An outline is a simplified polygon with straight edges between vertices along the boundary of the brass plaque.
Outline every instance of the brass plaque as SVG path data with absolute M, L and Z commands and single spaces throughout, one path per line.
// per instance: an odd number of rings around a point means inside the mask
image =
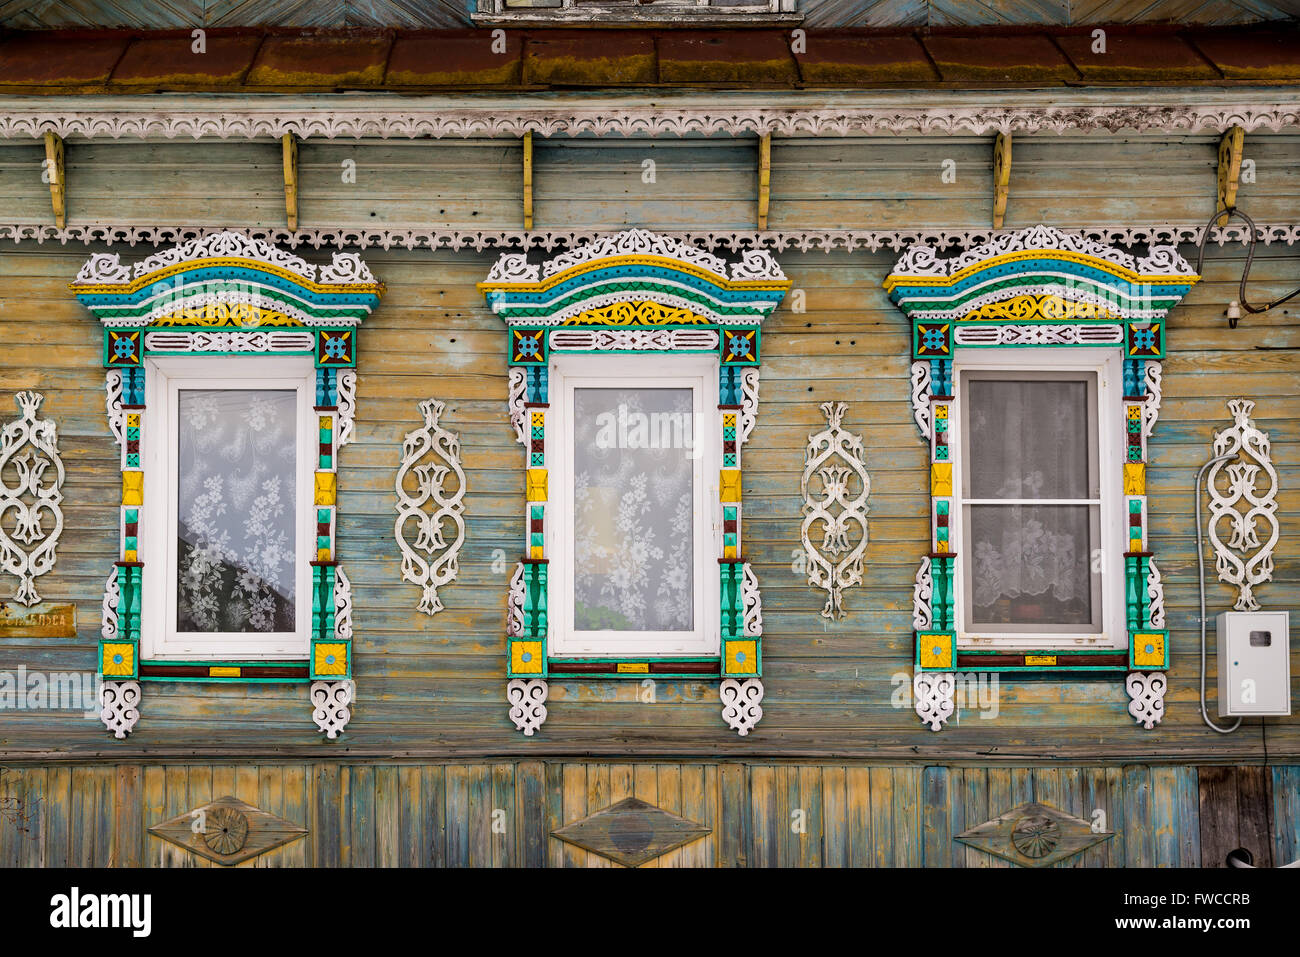
M 24 606 L 12 601 L 0 601 L 0 638 L 43 637 L 76 638 L 76 610 L 74 604 L 41 602 L 32 606 Z

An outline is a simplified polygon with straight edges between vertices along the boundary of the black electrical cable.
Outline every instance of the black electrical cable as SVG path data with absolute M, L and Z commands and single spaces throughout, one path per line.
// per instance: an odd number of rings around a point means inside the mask
M 1291 299 L 1300 294 L 1300 288 L 1261 307 L 1255 307 L 1249 304 L 1246 297 L 1246 287 L 1257 240 L 1257 230 L 1254 222 L 1250 217 L 1235 206 L 1230 206 L 1214 214 L 1203 229 L 1201 238 L 1198 245 L 1198 255 L 1196 273 L 1201 274 L 1203 265 L 1206 245 L 1211 228 L 1220 217 L 1226 215 L 1230 221 L 1233 216 L 1238 216 L 1246 222 L 1249 228 L 1247 256 L 1239 286 L 1238 304 L 1248 313 L 1255 314 L 1265 312 Z M 1229 316 L 1230 328 L 1236 329 L 1238 318 Z

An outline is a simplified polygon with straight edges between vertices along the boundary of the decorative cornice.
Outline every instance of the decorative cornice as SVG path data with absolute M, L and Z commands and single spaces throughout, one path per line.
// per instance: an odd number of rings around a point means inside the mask
M 527 131 L 543 136 L 606 135 L 643 136 L 724 134 L 793 136 L 968 135 L 1050 132 L 1151 132 L 1218 133 L 1236 125 L 1248 132 L 1300 126 L 1300 99 L 1294 90 L 1273 87 L 1245 92 L 1240 90 L 1118 89 L 924 92 L 917 91 L 689 93 L 621 93 L 615 102 L 588 94 L 551 94 L 549 103 L 520 110 L 518 95 L 484 94 L 436 95 L 413 100 L 390 94 L 255 97 L 212 95 L 200 99 L 179 95 L 65 97 L 55 104 L 42 97 L 0 97 L 0 138 L 38 137 L 49 131 L 63 137 L 164 137 L 277 138 L 289 133 L 301 138 L 521 137 Z
M 233 230 L 228 227 L 195 225 L 101 224 L 72 225 L 65 228 L 23 223 L 0 224 L 0 241 L 52 243 L 164 246 L 227 230 L 295 249 L 434 249 L 491 251 L 537 249 L 549 251 L 574 247 L 607 234 L 596 230 L 460 230 L 410 226 L 384 228 L 336 227 L 289 230 L 281 228 L 253 228 Z M 903 251 L 920 244 L 939 249 L 970 248 L 1016 230 L 997 231 L 987 228 L 930 228 L 905 230 L 664 231 L 660 233 L 706 249 L 792 251 Z M 1062 234 L 1086 237 L 1112 246 L 1198 243 L 1204 224 L 1161 224 L 1061 227 Z M 1265 245 L 1300 243 L 1300 224 L 1257 224 L 1256 239 Z M 1246 243 L 1248 226 L 1236 224 L 1210 229 L 1210 242 L 1220 246 Z

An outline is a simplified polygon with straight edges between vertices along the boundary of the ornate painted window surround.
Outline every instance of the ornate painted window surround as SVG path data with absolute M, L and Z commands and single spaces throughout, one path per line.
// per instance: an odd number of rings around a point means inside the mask
M 724 721 L 743 736 L 761 719 L 761 601 L 756 578 L 743 557 L 741 529 L 741 450 L 756 422 L 762 322 L 781 301 L 790 283 L 769 252 L 748 250 L 735 263 L 677 239 L 633 229 L 586 243 L 542 262 L 530 262 L 526 254 L 503 254 L 480 287 L 491 307 L 508 325 L 509 415 L 517 440 L 526 448 L 526 505 L 523 555 L 511 580 L 507 601 L 507 696 L 516 728 L 531 736 L 545 720 L 549 678 L 644 679 L 648 677 L 719 680 Z M 548 371 L 551 357 L 614 354 L 646 355 L 648 362 L 670 362 L 673 355 L 718 355 L 722 461 L 718 485 L 723 524 L 717 542 L 720 585 L 721 649 L 711 655 L 555 657 L 548 652 L 550 594 L 545 532 L 549 497 L 546 441 L 548 421 L 560 413 L 548 400 Z
M 356 253 L 334 253 L 332 263 L 319 267 L 257 239 L 225 231 L 191 240 L 126 267 L 117 253 L 92 255 L 69 288 L 103 325 L 107 420 L 121 450 L 120 551 L 106 584 L 99 656 L 102 720 L 121 739 L 139 721 L 140 682 L 310 683 L 315 724 L 332 739 L 348 724 L 352 697 L 351 584 L 336 560 L 335 543 L 338 450 L 351 440 L 355 402 L 356 331 L 385 291 Z M 294 660 L 140 661 L 142 594 L 141 534 L 146 524 L 161 529 L 164 518 L 146 513 L 142 448 L 147 428 L 159 428 L 146 414 L 146 358 L 179 356 L 258 358 L 296 356 L 311 358 L 315 368 L 315 417 L 320 439 L 312 502 L 303 503 L 316 530 L 312 572 L 310 656 Z
M 956 671 L 1125 677 L 1133 718 L 1150 730 L 1162 717 L 1169 649 L 1160 573 L 1148 547 L 1146 493 L 1147 443 L 1159 414 L 1167 314 L 1200 278 L 1172 246 L 1153 246 L 1140 258 L 1094 241 L 1040 225 L 998 238 L 952 258 L 940 259 L 932 247 L 916 246 L 903 253 L 883 285 L 911 323 L 911 397 L 915 421 L 930 447 L 931 549 L 921 561 L 914 590 L 915 667 L 914 694 L 916 712 L 931 729 L 938 731 L 953 713 Z M 1124 448 L 1119 453 L 1127 530 L 1123 583 L 1128 649 L 958 648 L 953 591 L 960 586 L 960 555 L 949 548 L 949 518 L 954 506 L 953 465 L 959 449 L 949 445 L 947 423 L 958 414 L 952 367 L 958 351 L 994 348 L 1039 349 L 1047 356 L 1076 348 L 1120 350 L 1123 369 Z

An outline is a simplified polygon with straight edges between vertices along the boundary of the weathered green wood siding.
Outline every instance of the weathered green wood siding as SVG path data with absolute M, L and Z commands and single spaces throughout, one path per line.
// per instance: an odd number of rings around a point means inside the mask
M 1294 815 L 1298 767 L 1010 767 L 872 766 L 814 763 L 612 763 L 521 760 L 514 762 L 427 765 L 328 763 L 262 764 L 126 764 L 110 767 L 27 766 L 8 770 L 0 779 L 0 806 L 22 810 L 0 814 L 0 866 L 216 866 L 147 832 L 148 827 L 227 794 L 308 828 L 306 837 L 237 866 L 611 867 L 609 860 L 550 836 L 551 830 L 634 796 L 709 827 L 711 834 L 644 865 L 663 867 L 1011 867 L 1009 863 L 953 840 L 954 836 L 1024 802 L 1039 801 L 1089 821 L 1102 819 L 1113 837 L 1054 867 L 1222 867 L 1228 851 L 1244 846 L 1261 867 L 1300 858 Z M 1260 815 L 1274 803 L 1291 809 L 1272 832 Z
M 761 414 L 745 459 L 746 551 L 762 582 L 765 608 L 765 717 L 755 733 L 741 740 L 721 724 L 715 685 L 661 681 L 655 705 L 638 702 L 633 685 L 599 681 L 554 681 L 548 723 L 536 737 L 525 739 L 507 721 L 504 697 L 504 596 L 508 573 L 521 545 L 522 457 L 506 421 L 503 332 L 473 286 L 493 259 L 486 253 L 369 250 L 366 257 L 390 290 L 361 335 L 357 441 L 341 453 L 339 554 L 355 584 L 358 702 L 344 738 L 328 743 L 313 729 L 304 687 L 146 685 L 142 722 L 127 741 L 112 740 L 95 719 L 68 712 L 17 711 L 0 714 L 0 749 L 7 758 L 56 754 L 207 754 L 538 755 L 560 754 L 861 756 L 894 761 L 1284 761 L 1300 753 L 1300 727 L 1293 718 L 1252 721 L 1225 738 L 1204 729 L 1197 714 L 1196 587 L 1191 485 L 1214 430 L 1229 424 L 1225 399 L 1242 393 L 1258 400 L 1257 422 L 1270 433 L 1281 482 L 1281 541 L 1274 581 L 1259 589 L 1266 608 L 1296 608 L 1300 594 L 1300 567 L 1287 544 L 1296 532 L 1300 398 L 1299 330 L 1290 304 L 1230 331 L 1220 315 L 1241 274 L 1241 248 L 1211 249 L 1205 280 L 1171 316 L 1164 405 L 1151 448 L 1150 508 L 1153 544 L 1165 577 L 1174 650 L 1165 722 L 1149 733 L 1134 726 L 1119 682 L 1002 681 L 996 720 L 968 712 L 936 735 L 890 699 L 911 663 L 911 583 L 926 537 L 926 461 L 908 403 L 906 333 L 879 285 L 894 257 L 883 253 L 785 253 L 781 260 L 808 302 L 805 314 L 782 307 L 765 327 Z M 92 670 L 102 585 L 113 557 L 119 487 L 116 452 L 104 419 L 99 329 L 65 290 L 87 253 L 83 248 L 27 245 L 0 251 L 0 400 L 25 387 L 45 392 L 44 413 L 57 421 L 68 476 L 58 566 L 40 581 L 45 598 L 78 602 L 80 636 L 72 639 L 10 639 L 0 645 L 0 670 Z M 849 399 L 846 425 L 867 437 L 872 513 L 866 584 L 847 593 L 848 618 L 835 624 L 819 617 L 822 600 L 792 568 L 799 527 L 798 483 L 807 433 L 821 427 L 820 401 Z M 403 433 L 419 424 L 416 402 L 430 395 L 448 401 L 445 421 L 461 434 L 469 486 L 467 538 L 459 581 L 440 590 L 447 609 L 431 620 L 415 612 L 417 589 L 401 582 L 393 535 L 393 482 Z M 1250 294 L 1259 301 L 1293 287 L 1300 255 L 1286 246 L 1259 247 Z M 1229 589 L 1210 581 L 1210 613 L 1228 605 Z

